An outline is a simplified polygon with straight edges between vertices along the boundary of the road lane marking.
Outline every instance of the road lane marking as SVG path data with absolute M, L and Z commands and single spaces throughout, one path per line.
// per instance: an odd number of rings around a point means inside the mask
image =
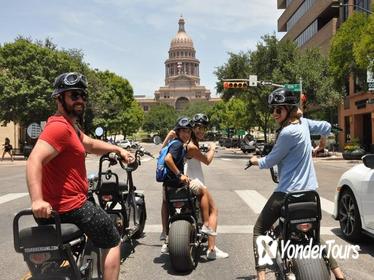
M 217 233 L 226 234 L 253 234 L 253 230 L 254 226 L 252 225 L 218 225 L 217 232 Z M 162 225 L 161 224 L 157 224 L 147 225 L 146 223 L 144 231 L 147 233 L 161 233 L 162 229 Z M 335 235 L 337 234 L 333 231 L 340 231 L 340 229 L 335 227 L 321 227 L 320 232 L 321 235 Z
M 11 193 L 1 196 L 0 197 L 0 204 L 1 204 L 17 199 L 28 195 L 28 193 Z
M 261 212 L 267 201 L 267 199 L 255 190 L 237 190 L 235 191 L 251 209 L 253 211 L 257 214 L 261 213 Z M 334 203 L 329 200 L 322 197 L 320 197 L 321 205 L 321 209 L 331 215 L 333 214 L 334 208 Z
M 321 207 L 322 210 L 330 214 L 331 215 L 333 214 L 334 208 L 334 203 L 329 200 L 326 199 L 322 197 L 320 197 Z
M 257 214 L 261 213 L 261 212 L 267 201 L 267 199 L 262 195 L 256 191 L 252 190 L 237 190 L 235 191 L 239 196 L 251 209 L 251 210 Z
M 226 158 L 221 158 L 221 160 L 226 161 L 232 161 L 232 159 Z

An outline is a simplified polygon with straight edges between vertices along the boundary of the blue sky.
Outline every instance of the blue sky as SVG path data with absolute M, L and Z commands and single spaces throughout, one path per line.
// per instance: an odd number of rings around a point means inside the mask
M 216 78 L 213 73 L 216 67 L 223 65 L 228 59 L 227 52 L 235 52 L 253 50 L 263 34 L 271 34 L 277 30 L 277 21 L 283 10 L 277 10 L 277 0 L 158 0 L 46 0 L 0 0 L 0 44 L 13 41 L 18 35 L 43 40 L 48 37 L 61 49 L 81 49 L 85 55 L 85 60 L 91 67 L 114 72 L 129 80 L 134 89 L 134 94 L 152 96 L 155 90 L 164 85 L 164 62 L 168 55 L 171 39 L 177 34 L 179 17 L 182 14 L 186 22 L 185 27 L 187 32 L 193 40 L 196 51 L 196 56 L 200 61 L 200 74 L 201 84 L 209 88 L 214 96 L 216 92 L 215 88 Z M 284 34 L 276 33 L 280 39 Z

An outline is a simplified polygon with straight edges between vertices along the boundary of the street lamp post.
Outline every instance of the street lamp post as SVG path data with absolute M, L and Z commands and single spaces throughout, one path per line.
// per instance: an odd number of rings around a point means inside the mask
M 373 12 L 372 11 L 355 4 L 341 3 L 343 2 L 338 1 L 338 3 L 332 4 L 332 6 L 330 7 L 336 8 L 352 6 L 369 14 L 373 14 Z

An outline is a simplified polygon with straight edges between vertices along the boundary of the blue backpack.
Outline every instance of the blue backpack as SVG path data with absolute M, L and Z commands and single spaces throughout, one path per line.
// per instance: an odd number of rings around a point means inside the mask
M 167 177 L 168 170 L 169 170 L 165 162 L 165 158 L 168 153 L 170 146 L 177 141 L 180 141 L 178 140 L 171 140 L 165 147 L 161 149 L 157 162 L 156 173 L 156 181 L 159 182 L 164 182 Z M 182 161 L 183 159 L 186 151 L 183 148 L 184 153 L 183 154 Z

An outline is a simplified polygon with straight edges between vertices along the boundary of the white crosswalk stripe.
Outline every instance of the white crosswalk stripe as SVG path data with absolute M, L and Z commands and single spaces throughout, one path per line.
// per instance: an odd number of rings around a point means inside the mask
M 253 234 L 253 229 L 254 225 L 218 225 L 217 232 L 217 233 L 226 234 L 230 233 L 233 234 Z M 161 233 L 162 229 L 162 225 L 160 224 L 146 224 L 144 231 L 148 233 Z M 337 235 L 333 232 L 337 229 L 334 227 L 321 227 L 320 231 L 321 235 Z
M 1 196 L 0 197 L 0 204 L 1 204 L 17 199 L 28 195 L 28 193 L 11 193 Z
M 253 211 L 257 214 L 261 213 L 262 210 L 266 203 L 267 199 L 255 190 L 237 190 L 235 191 L 239 196 L 249 207 Z
M 322 197 L 320 197 L 321 206 L 322 210 L 330 214 L 331 216 L 333 213 L 334 207 L 334 203 Z
M 249 207 L 253 211 L 257 214 L 259 214 L 265 205 L 267 201 L 267 200 L 263 195 L 258 192 L 254 190 L 237 190 L 235 191 L 239 196 Z M 334 204 L 334 203 L 329 200 L 322 197 L 320 197 L 321 205 L 321 209 L 331 215 L 333 214 Z

